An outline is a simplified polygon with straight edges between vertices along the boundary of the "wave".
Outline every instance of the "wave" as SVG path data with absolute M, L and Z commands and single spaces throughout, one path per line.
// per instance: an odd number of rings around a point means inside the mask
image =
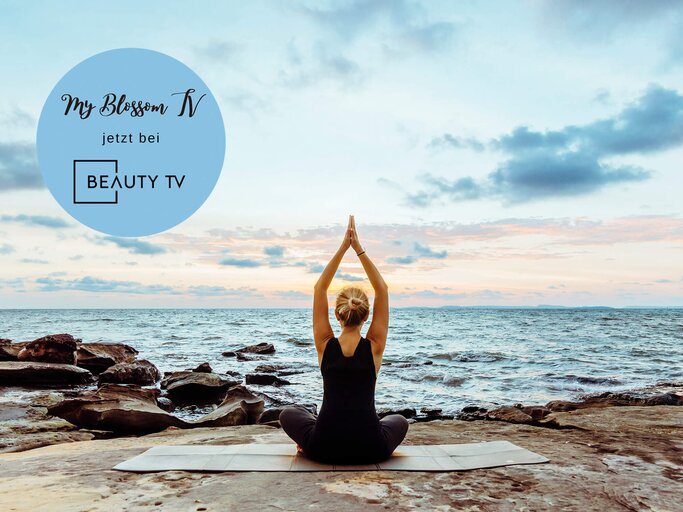
M 456 376 L 444 376 L 442 380 L 443 384 L 448 386 L 457 387 L 461 386 L 467 379 L 466 377 Z
M 291 337 L 286 340 L 286 341 L 295 345 L 300 346 L 309 346 L 313 344 L 312 340 Z
M 608 376 L 586 376 L 570 374 L 563 375 L 551 374 L 547 374 L 548 377 L 557 380 L 562 380 L 579 383 L 579 384 L 598 385 L 619 385 L 623 384 L 623 381 L 617 378 Z
M 446 352 L 442 353 L 437 353 L 431 356 L 436 359 L 444 359 L 457 362 L 496 362 L 508 359 L 506 355 L 496 352 Z

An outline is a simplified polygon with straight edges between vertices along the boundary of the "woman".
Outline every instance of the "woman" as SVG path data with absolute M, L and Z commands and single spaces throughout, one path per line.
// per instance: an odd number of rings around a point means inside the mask
M 361 246 L 356 231 L 354 219 L 351 215 L 344 241 L 324 270 L 314 288 L 313 315 L 313 334 L 324 385 L 323 403 L 317 417 L 301 406 L 291 406 L 284 409 L 279 418 L 283 429 L 297 444 L 299 450 L 312 460 L 334 464 L 371 464 L 387 459 L 403 440 L 408 430 L 408 421 L 402 415 L 389 415 L 380 420 L 375 409 L 374 395 L 376 378 L 380 368 L 387 337 L 389 311 L 387 286 L 377 269 Z M 341 290 L 336 298 L 335 315 L 341 326 L 341 334 L 335 338 L 329 319 L 327 291 L 342 259 L 350 246 L 356 252 L 375 292 L 372 321 L 365 337 L 361 336 L 361 330 L 369 315 L 370 306 L 367 294 L 357 287 L 346 287 Z

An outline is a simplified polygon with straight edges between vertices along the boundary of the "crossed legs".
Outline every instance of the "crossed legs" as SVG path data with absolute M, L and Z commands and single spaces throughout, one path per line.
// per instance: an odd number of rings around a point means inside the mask
M 309 444 L 312 433 L 316 423 L 317 417 L 304 407 L 299 405 L 285 407 L 281 412 L 279 418 L 280 424 L 287 435 L 302 449 L 305 454 L 309 451 Z M 385 455 L 387 459 L 396 448 L 404 439 L 410 425 L 404 416 L 397 414 L 392 414 L 380 419 L 381 431 L 385 441 Z
M 282 410 L 279 416 L 279 420 L 282 427 L 289 437 L 297 443 L 298 447 L 306 454 L 309 444 L 310 438 L 316 423 L 316 416 L 311 413 L 308 409 L 300 405 L 296 405 L 286 407 Z
M 396 448 L 404 439 L 407 433 L 409 426 L 407 419 L 403 416 L 398 414 L 392 414 L 384 417 L 380 420 L 382 433 L 385 439 L 385 445 L 387 450 L 386 457 L 388 458 Z

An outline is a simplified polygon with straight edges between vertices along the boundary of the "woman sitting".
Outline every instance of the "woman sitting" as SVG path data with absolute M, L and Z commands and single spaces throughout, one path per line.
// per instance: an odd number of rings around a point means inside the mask
M 313 317 L 313 334 L 324 385 L 323 400 L 319 415 L 314 415 L 302 406 L 292 406 L 284 408 L 279 417 L 282 428 L 297 444 L 300 451 L 312 460 L 334 464 L 371 464 L 387 459 L 403 440 L 408 430 L 408 421 L 402 415 L 388 415 L 380 420 L 375 409 L 375 385 L 387 339 L 389 310 L 387 286 L 377 269 L 359 243 L 354 220 L 351 215 L 344 241 L 324 270 L 314 288 Z M 369 315 L 370 307 L 368 296 L 358 287 L 344 287 L 336 297 L 335 316 L 341 327 L 341 333 L 336 338 L 330 324 L 327 291 L 343 257 L 350 246 L 356 252 L 375 292 L 372 321 L 364 338 L 360 332 Z

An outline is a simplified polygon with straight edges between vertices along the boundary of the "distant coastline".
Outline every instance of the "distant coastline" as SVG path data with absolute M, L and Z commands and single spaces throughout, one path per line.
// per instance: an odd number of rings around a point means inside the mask
M 585 306 L 570 306 L 560 305 L 540 304 L 538 305 L 465 305 L 417 306 L 391 306 L 391 310 L 437 309 L 508 310 L 531 310 L 535 309 L 542 310 L 556 309 L 571 310 L 638 310 L 651 309 L 656 310 L 665 309 L 678 310 L 683 309 L 683 305 L 663 305 L 607 306 L 603 305 Z M 310 310 L 310 306 L 288 307 L 269 307 L 265 306 L 255 307 L 131 307 L 43 307 L 20 308 L 0 306 L 0 310 L 9 311 L 54 310 L 100 310 L 104 311 L 109 310 Z

